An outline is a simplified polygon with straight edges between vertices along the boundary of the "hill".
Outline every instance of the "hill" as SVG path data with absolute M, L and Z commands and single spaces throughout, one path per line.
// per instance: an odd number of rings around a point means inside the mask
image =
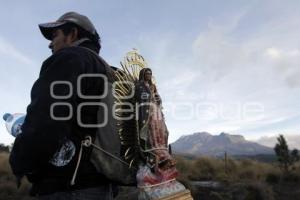
M 200 132 L 190 135 L 186 135 L 179 138 L 178 140 L 171 144 L 173 152 L 177 154 L 195 155 L 200 156 L 198 155 L 219 156 L 223 156 L 226 150 L 227 154 L 232 156 L 237 155 L 241 155 L 248 156 L 262 154 L 274 154 L 273 149 L 251 141 L 246 140 L 243 136 L 239 135 L 232 135 L 224 132 L 218 135 L 212 135 L 206 132 Z

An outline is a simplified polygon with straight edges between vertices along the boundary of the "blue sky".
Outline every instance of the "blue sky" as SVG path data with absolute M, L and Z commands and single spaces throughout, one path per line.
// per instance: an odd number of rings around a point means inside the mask
M 24 112 L 30 100 L 30 90 L 33 83 L 37 79 L 41 64 L 51 53 L 48 47 L 49 42 L 43 38 L 38 29 L 37 24 L 55 20 L 67 11 L 75 11 L 87 15 L 93 22 L 102 38 L 102 46 L 101 55 L 111 64 L 118 67 L 125 53 L 136 47 L 146 59 L 152 69 L 158 85 L 158 89 L 163 99 L 164 111 L 170 134 L 170 142 L 174 141 L 182 135 L 190 134 L 194 132 L 207 131 L 213 134 L 218 134 L 223 131 L 243 135 L 248 139 L 254 139 L 264 136 L 271 136 L 280 133 L 295 135 L 300 133 L 300 22 L 300 1 L 255 0 L 251 1 L 203 1 L 197 0 L 181 1 L 177 0 L 151 1 L 142 0 L 118 1 L 69 1 L 63 0 L 41 1 L 12 1 L 3 1 L 0 10 L 0 94 L 0 114 L 7 112 Z M 0 128 L 0 142 L 9 144 L 14 140 L 6 131 L 3 122 Z

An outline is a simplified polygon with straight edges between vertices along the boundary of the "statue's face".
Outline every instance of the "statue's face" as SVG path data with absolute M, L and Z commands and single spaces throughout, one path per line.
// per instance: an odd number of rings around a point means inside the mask
M 149 70 L 147 70 L 144 75 L 145 82 L 146 81 L 150 81 L 152 77 L 152 72 Z

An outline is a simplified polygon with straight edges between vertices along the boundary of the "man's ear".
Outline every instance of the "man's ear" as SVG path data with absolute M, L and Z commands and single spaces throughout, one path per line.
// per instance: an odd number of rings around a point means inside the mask
M 78 29 L 76 28 L 72 28 L 72 30 L 70 34 L 70 38 L 71 42 L 74 42 L 78 40 Z

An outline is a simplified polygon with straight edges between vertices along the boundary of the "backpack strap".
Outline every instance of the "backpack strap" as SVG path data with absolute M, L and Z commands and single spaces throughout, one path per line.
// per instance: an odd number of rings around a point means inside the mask
M 75 181 L 77 174 L 78 169 L 81 161 L 82 155 L 82 149 L 85 147 L 89 147 L 91 146 L 104 153 L 108 156 L 116 160 L 124 165 L 128 166 L 128 168 L 130 167 L 128 163 L 109 152 L 97 145 L 93 143 L 91 136 L 86 136 L 81 142 L 81 144 L 77 162 L 75 170 L 73 174 L 72 179 L 70 184 L 73 185 L 75 184 Z M 114 75 L 114 71 L 112 67 L 100 56 L 97 53 L 90 49 L 85 47 L 77 46 L 79 47 L 87 50 L 96 56 L 100 62 L 104 65 L 105 69 L 105 74 L 107 77 L 109 82 L 112 83 L 115 81 Z
M 86 49 L 87 50 L 96 56 L 101 63 L 105 66 L 105 70 L 107 77 L 110 82 L 114 82 L 115 81 L 113 68 L 98 54 L 94 51 L 86 47 L 78 46 L 79 47 L 83 49 Z

